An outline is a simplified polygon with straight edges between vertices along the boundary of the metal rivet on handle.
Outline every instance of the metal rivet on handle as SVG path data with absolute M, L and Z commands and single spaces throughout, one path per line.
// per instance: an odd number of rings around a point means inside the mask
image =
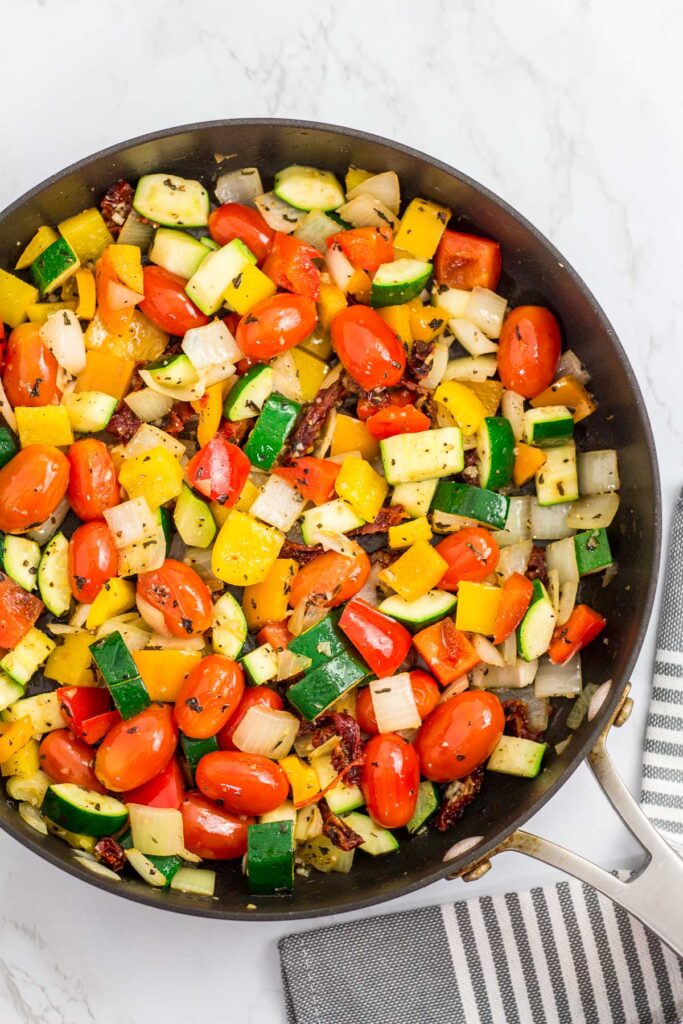
M 616 727 L 620 727 L 626 723 L 630 717 L 633 709 L 634 703 L 633 698 L 627 697 L 621 706 L 614 720 L 613 725 Z
M 472 869 L 460 875 L 455 874 L 447 876 L 450 879 L 460 877 L 466 882 L 472 882 L 481 878 L 491 869 L 492 865 L 490 860 L 484 860 L 478 864 Z

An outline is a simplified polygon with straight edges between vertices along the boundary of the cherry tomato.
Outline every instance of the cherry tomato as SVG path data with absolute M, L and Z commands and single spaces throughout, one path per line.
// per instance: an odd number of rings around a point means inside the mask
M 8 400 L 13 407 L 20 406 L 37 407 L 51 404 L 60 394 L 57 385 L 58 363 L 40 336 L 40 330 L 38 324 L 21 324 L 13 330 L 8 339 L 6 357 L 2 374 L 2 381 Z
M 499 559 L 499 546 L 490 532 L 482 527 L 467 527 L 449 535 L 436 545 L 436 550 L 449 563 L 449 568 L 439 583 L 439 588 L 447 590 L 457 590 L 458 583 L 464 580 L 475 582 L 482 582 L 494 571 Z
M 144 298 L 139 307 L 146 317 L 159 328 L 173 335 L 182 336 L 188 330 L 208 324 L 209 318 L 198 309 L 185 292 L 186 280 L 158 266 L 149 265 L 144 268 Z
M 258 210 L 237 203 L 231 202 L 223 204 L 209 215 L 208 228 L 211 238 L 221 246 L 225 246 L 235 238 L 241 239 L 261 264 L 265 258 L 274 232 L 268 225 Z
M 47 734 L 40 743 L 39 752 L 40 769 L 55 783 L 71 783 L 99 793 L 105 792 L 105 788 L 95 774 L 93 767 L 95 752 L 87 743 L 75 737 L 66 729 L 60 729 Z
M 172 636 L 183 637 L 203 634 L 211 625 L 213 610 L 210 591 L 199 576 L 191 567 L 173 559 L 166 559 L 160 568 L 138 575 L 137 588 L 138 606 L 144 618 L 146 610 L 155 621 L 149 623 L 155 627 L 158 618 L 153 612 L 158 612 L 165 628 Z
M 336 607 L 344 603 L 356 594 L 363 587 L 370 573 L 370 562 L 364 550 L 358 547 L 356 557 L 352 558 L 330 551 L 318 556 L 298 571 L 291 583 L 289 602 L 292 607 L 296 607 L 301 601 L 309 599 L 328 607 Z
M 295 346 L 312 332 L 317 322 L 317 311 L 313 299 L 302 295 L 278 294 L 259 302 L 241 319 L 237 329 L 236 340 L 239 347 L 246 356 L 260 360 L 267 360 Z
M 502 735 L 505 722 L 503 710 L 499 698 L 489 691 L 465 691 L 437 706 L 423 723 L 415 739 L 415 748 L 419 756 L 422 775 L 435 782 L 447 782 L 461 779 L 480 765 L 490 756 Z
M 381 410 L 389 406 L 400 407 L 414 404 L 415 398 L 415 392 L 403 387 L 387 389 L 373 395 L 372 399 L 364 398 L 359 398 L 356 407 L 357 417 L 364 422 Z
M 394 261 L 393 234 L 390 227 L 380 227 L 366 226 L 339 232 L 325 240 L 328 247 L 337 243 L 344 254 L 354 266 L 371 273 L 375 273 L 381 264 Z
M 556 372 L 561 350 L 561 335 L 558 322 L 550 310 L 539 306 L 521 306 L 512 310 L 504 322 L 500 337 L 498 353 L 498 368 L 500 377 L 506 389 L 514 391 L 526 398 L 532 398 L 544 391 L 552 382 Z
M 413 746 L 395 733 L 387 733 L 370 738 L 365 747 L 365 760 L 361 785 L 371 817 L 385 828 L 396 828 L 406 825 L 415 811 L 420 780 L 420 770 L 418 758 Z
M 98 749 L 95 760 L 95 772 L 99 780 L 111 791 L 124 792 L 143 785 L 161 773 L 173 756 L 177 745 L 178 733 L 173 717 L 171 705 L 155 703 L 138 714 L 117 724 L 108 732 Z
M 0 320 L 0 372 L 4 364 L 6 349 L 6 337 L 4 324 Z
M 161 772 L 148 782 L 132 790 L 126 792 L 122 798 L 124 803 L 135 803 L 157 807 L 179 809 L 184 797 L 185 789 L 183 772 L 177 759 L 173 757 Z
M 429 430 L 431 426 L 430 418 L 411 404 L 401 406 L 389 405 L 370 416 L 366 421 L 367 428 L 372 437 L 379 441 L 400 434 L 419 432 Z
M 452 288 L 458 288 L 470 290 L 477 286 L 484 287 L 495 290 L 500 277 L 502 263 L 499 243 L 469 234 L 446 230 L 439 244 L 435 257 L 435 277 L 438 282 Z
M 69 575 L 72 594 L 77 601 L 84 603 L 91 603 L 108 580 L 117 575 L 119 556 L 112 536 L 104 520 L 93 520 L 82 525 L 73 534 L 69 543 Z
M 190 738 L 205 739 L 215 735 L 230 718 L 237 708 L 244 691 L 244 675 L 241 666 L 222 654 L 213 654 L 204 658 L 190 671 L 179 692 L 175 704 L 175 719 L 181 731 Z
M 208 799 L 198 792 L 189 792 L 180 807 L 182 815 L 185 847 L 190 852 L 205 859 L 224 860 L 240 858 L 246 853 L 248 826 L 254 823 L 254 818 L 234 816 L 218 804 Z
M 493 644 L 501 644 L 518 626 L 525 614 L 529 606 L 533 592 L 533 584 L 528 578 L 519 573 L 514 572 L 503 582 L 501 597 L 494 625 Z
M 226 809 L 236 814 L 256 815 L 265 814 L 277 808 L 286 798 L 289 792 L 289 782 L 283 769 L 275 762 L 263 756 L 237 751 L 220 751 L 206 754 L 199 762 L 196 772 L 197 786 L 204 795 L 214 800 L 221 800 Z
M 243 450 L 218 433 L 191 458 L 186 467 L 187 478 L 192 487 L 205 497 L 217 502 L 227 508 L 232 508 L 237 502 L 251 470 L 250 460 Z
M 250 707 L 257 705 L 261 705 L 282 711 L 284 707 L 283 701 L 278 693 L 265 685 L 255 687 L 247 687 L 244 692 L 239 704 L 229 720 L 220 730 L 217 735 L 218 744 L 220 749 L 233 751 L 237 749 L 232 740 L 234 732 L 245 716 Z
M 71 445 L 67 454 L 70 466 L 69 485 L 67 495 L 72 509 L 81 520 L 86 521 L 101 518 L 104 511 L 120 503 L 119 487 L 113 462 L 108 447 L 101 441 L 94 438 L 86 438 L 76 441 Z
M 331 337 L 333 346 L 346 371 L 364 390 L 371 390 L 377 387 L 392 387 L 401 380 L 406 366 L 406 354 L 404 345 L 375 309 L 360 304 L 347 307 L 335 316 L 331 323 Z
M 34 444 L 24 448 L 0 469 L 0 531 L 8 533 L 19 533 L 41 524 L 53 513 L 65 495 L 69 480 L 69 462 L 59 449 L 50 445 Z
M 273 237 L 268 256 L 263 265 L 263 271 L 278 287 L 310 298 L 316 302 L 320 294 L 320 271 L 317 265 L 323 260 L 320 251 L 313 246 L 293 236 L 278 232 Z
M 440 699 L 441 691 L 433 677 L 421 670 L 410 671 L 411 685 L 420 719 L 424 719 L 434 708 Z M 369 685 L 361 689 L 358 693 L 356 700 L 356 718 L 362 730 L 371 735 L 378 734 L 378 727 Z

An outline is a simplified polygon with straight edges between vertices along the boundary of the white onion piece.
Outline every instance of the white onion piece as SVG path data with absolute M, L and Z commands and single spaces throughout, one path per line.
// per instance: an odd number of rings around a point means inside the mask
M 516 633 L 513 629 L 513 631 L 502 644 L 500 648 L 504 664 L 510 666 L 515 665 L 517 660 L 517 640 Z
M 548 540 L 553 541 L 571 537 L 574 531 L 567 523 L 567 515 L 571 507 L 571 503 L 563 503 L 550 506 L 541 506 L 536 499 L 531 502 L 531 535 L 534 540 Z
M 270 228 L 275 231 L 291 234 L 299 223 L 306 217 L 306 211 L 297 210 L 282 200 L 271 191 L 254 197 L 254 204 L 257 208 Z
M 583 498 L 573 503 L 567 514 L 566 521 L 568 526 L 581 530 L 608 527 L 612 522 L 619 508 L 620 499 L 617 493 L 596 494 Z
M 493 535 L 499 547 L 504 547 L 531 539 L 531 496 L 519 496 L 510 498 L 505 528 L 500 531 L 494 531 Z
M 146 855 L 172 856 L 180 854 L 185 849 L 182 813 L 177 808 L 153 806 L 132 802 L 127 803 L 133 846 L 137 850 Z
M 146 646 L 150 649 L 161 649 L 191 651 L 196 651 L 203 652 L 205 648 L 205 642 L 203 636 L 192 636 L 179 638 L 171 636 L 167 636 L 157 633 L 152 633 Z
M 59 504 L 51 516 L 38 526 L 26 532 L 26 536 L 30 539 L 35 541 L 42 546 L 50 539 L 59 528 L 69 512 L 70 506 L 66 496 Z
M 297 817 L 294 832 L 294 838 L 299 842 L 303 842 L 322 834 L 323 824 L 322 816 L 317 804 L 312 804 L 307 807 L 300 808 L 297 812 Z
M 154 607 L 138 594 L 136 601 L 137 606 L 141 616 L 148 624 L 153 631 L 165 637 L 170 637 L 173 635 L 166 625 L 163 613 L 161 610 Z
M 547 571 L 548 581 L 547 588 L 556 618 L 559 607 L 560 589 L 559 572 L 555 569 L 548 569 Z
M 609 695 L 612 683 L 612 680 L 609 680 L 600 685 L 592 697 L 588 709 L 587 718 L 590 723 L 593 719 L 598 715 Z
M 468 303 L 464 315 L 465 319 L 470 320 L 488 339 L 497 339 L 500 335 L 507 306 L 507 300 L 489 289 L 476 286 L 471 291 Z
M 502 583 L 515 573 L 525 574 L 533 547 L 533 543 L 529 540 L 515 543 L 501 549 L 499 560 L 495 570 L 496 575 Z
M 222 590 L 224 585 L 213 573 L 211 565 L 212 561 L 212 547 L 207 548 L 189 547 L 184 552 L 180 560 L 191 567 L 199 575 L 202 580 L 212 592 Z
M 118 244 L 134 245 L 140 248 L 142 253 L 146 253 L 152 241 L 155 230 L 154 226 L 150 223 L 144 220 L 132 209 L 122 227 L 116 242 Z M 115 213 L 111 219 L 115 219 L 116 215 Z
M 150 508 L 145 498 L 140 496 L 103 511 L 103 516 L 112 535 L 115 544 L 118 549 L 149 539 L 156 534 L 158 527 L 158 519 L 156 515 Z
M 247 167 L 226 172 L 220 175 L 216 182 L 215 194 L 220 204 L 231 203 L 240 203 L 244 205 L 253 206 L 255 197 L 263 195 L 263 188 L 259 170 L 255 167 Z
M 185 401 L 190 402 L 197 401 L 203 397 L 206 389 L 206 384 L 203 377 L 189 387 L 169 387 L 156 381 L 148 370 L 144 369 L 139 369 L 139 376 L 147 386 L 158 393 L 172 398 L 176 401 Z
M 534 681 L 538 666 L 537 659 L 529 662 L 519 659 L 515 665 L 499 667 L 478 665 L 472 671 L 472 688 L 488 689 L 505 687 L 515 689 L 527 687 Z
M 449 318 L 463 318 L 469 302 L 470 291 L 461 289 L 436 287 L 432 291 L 431 304 L 444 310 L 449 314 Z
M 72 614 L 69 620 L 69 625 L 80 629 L 84 626 L 91 608 L 91 604 L 79 604 Z
M 376 563 L 370 566 L 372 567 L 365 583 L 355 596 L 356 600 L 362 600 L 374 607 L 378 606 L 383 598 L 378 595 L 379 575 L 382 570 L 380 565 Z
M 550 707 L 548 698 L 538 698 L 532 693 L 531 693 L 523 698 L 527 706 L 529 725 L 532 730 L 539 733 L 543 732 L 547 729 Z
M 6 395 L 1 380 L 0 383 L 0 413 L 9 427 L 14 433 L 18 433 L 16 417 L 12 407 Z
M 573 537 L 569 537 L 547 545 L 545 551 L 547 568 L 557 570 L 560 584 L 579 581 L 579 574 Z
M 580 495 L 589 495 L 606 493 L 619 490 L 620 482 L 618 466 L 618 456 L 616 450 L 597 450 L 597 451 L 577 453 L 577 471 Z
M 448 365 L 449 347 L 444 344 L 438 343 L 433 346 L 431 357 L 431 364 L 429 372 L 423 379 L 421 383 L 425 388 L 434 389 L 439 385 L 444 378 Z
M 277 652 L 277 664 L 278 666 L 276 680 L 280 681 L 291 678 L 306 671 L 311 667 L 312 661 L 310 658 L 285 649 Z
M 143 423 L 131 439 L 125 446 L 122 453 L 124 459 L 132 458 L 152 449 L 161 446 L 167 449 L 177 460 L 185 454 L 185 447 L 183 443 L 159 428 L 151 424 Z
M 574 608 L 578 591 L 578 581 L 570 581 L 560 582 L 559 593 L 559 599 L 557 613 L 557 626 L 562 626 L 568 621 Z
M 583 385 L 587 385 L 590 381 L 591 377 L 586 367 L 571 349 L 567 349 L 562 354 L 558 363 L 555 379 L 568 375 L 573 377 Z
M 78 626 L 67 624 L 65 623 L 51 622 L 47 624 L 47 629 L 55 636 L 67 635 L 73 633 L 83 632 L 83 630 Z
M 150 388 L 145 388 L 132 392 L 123 399 L 136 416 L 143 422 L 150 422 L 162 419 L 171 409 L 174 403 L 174 399 L 160 394 Z
M 108 303 L 114 310 L 129 309 L 133 307 L 138 303 L 144 301 L 144 294 L 136 292 L 120 282 L 111 280 L 107 283 L 107 299 Z
M 26 824 L 33 829 L 43 835 L 47 835 L 48 831 L 44 817 L 36 807 L 26 801 L 21 801 L 18 806 L 19 815 Z
M 295 636 L 299 635 L 323 619 L 327 613 L 326 608 L 308 601 L 308 599 L 304 599 L 294 608 L 293 612 L 288 621 L 288 630 Z
M 269 477 L 250 507 L 249 514 L 282 531 L 286 532 L 291 529 L 303 510 L 305 502 L 299 491 L 286 481 L 277 475 Z
M 463 675 L 450 683 L 442 692 L 438 702 L 439 704 L 443 703 L 452 697 L 468 689 L 470 682 L 468 675 Z
M 313 449 L 313 455 L 318 458 L 325 458 L 329 451 L 335 431 L 337 414 L 336 409 L 331 409 L 328 415 L 323 429 Z
M 487 638 L 480 634 L 472 634 L 470 638 L 475 651 L 483 663 L 494 666 L 502 667 L 506 664 L 502 655 L 496 646 Z
M 311 210 L 293 232 L 295 237 L 318 249 L 320 253 L 325 253 L 327 249 L 326 239 L 340 230 L 340 225 L 321 210 Z
M 272 390 L 293 401 L 301 403 L 305 400 L 300 381 L 298 368 L 291 352 L 287 351 L 276 357 L 271 364 L 273 371 Z
M 230 331 L 222 320 L 216 319 L 205 325 L 188 330 L 184 335 L 181 347 L 196 370 L 201 373 L 205 368 L 219 364 L 233 363 L 241 359 L 243 355 Z
M 348 291 L 349 285 L 355 274 L 355 269 L 347 258 L 338 244 L 332 244 L 328 249 L 325 258 L 326 266 L 333 281 L 345 295 Z
M 117 617 L 106 622 L 99 627 L 96 633 L 96 640 L 108 635 L 113 632 L 119 632 L 125 644 L 129 651 L 142 650 L 146 648 L 150 640 L 150 632 L 136 625 L 120 621 Z
M 252 705 L 247 712 L 233 734 L 233 743 L 239 750 L 272 758 L 281 759 L 289 753 L 299 728 L 299 721 L 293 714 L 262 705 Z
M 431 513 L 432 519 L 432 527 L 435 533 L 446 534 L 452 533 L 469 526 L 478 526 L 479 524 L 476 520 L 435 510 Z
M 122 881 L 121 876 L 100 862 L 89 858 L 84 855 L 85 851 L 73 851 L 73 856 L 82 866 L 95 875 L 111 880 Z
M 120 549 L 119 554 L 118 576 L 123 577 L 140 574 L 156 570 L 162 566 L 166 557 L 166 542 L 164 532 L 159 520 L 157 520 L 155 533 L 152 537 L 126 546 Z
M 461 357 L 449 361 L 444 378 L 446 380 L 469 381 L 473 382 L 482 381 L 494 376 L 497 371 L 497 358 L 491 354 L 477 357 Z
M 454 318 L 449 320 L 448 326 L 458 342 L 471 356 L 479 356 L 497 352 L 497 344 L 489 339 L 470 321 L 463 318 Z
M 353 227 L 375 226 L 381 228 L 390 227 L 394 232 L 398 226 L 398 220 L 392 211 L 377 198 L 366 193 L 357 196 L 339 208 L 337 212 L 341 218 Z
M 501 404 L 501 411 L 503 416 L 510 422 L 515 440 L 518 442 L 523 440 L 524 434 L 524 397 L 515 392 L 506 390 L 502 393 Z
M 443 862 L 448 862 L 457 858 L 472 849 L 483 841 L 484 836 L 473 836 L 461 840 L 452 845 L 443 856 Z
M 395 732 L 399 730 L 419 728 L 421 720 L 417 707 L 409 673 L 405 672 L 389 677 L 372 680 L 369 684 L 372 703 L 380 733 Z
M 46 321 L 40 329 L 40 337 L 50 350 L 60 366 L 70 374 L 77 375 L 85 369 L 86 357 L 84 335 L 79 321 L 74 312 L 70 310 L 62 310 L 49 316 Z
M 577 696 L 582 690 L 582 682 L 581 659 L 577 657 L 572 658 L 569 662 L 559 665 L 554 664 L 546 657 L 542 657 L 539 662 L 538 672 L 534 681 L 534 692 L 537 697 L 562 697 Z
M 218 363 L 205 367 L 201 372 L 201 383 L 206 390 L 215 384 L 224 382 L 231 378 L 235 375 L 235 366 L 231 363 Z
M 361 183 L 347 193 L 347 201 L 352 200 L 361 195 L 369 195 L 379 200 L 397 217 L 400 206 L 400 184 L 398 176 L 394 171 L 387 171 L 372 176 Z
M 358 557 L 359 551 L 359 545 L 344 534 L 336 531 L 322 529 L 314 531 L 314 540 L 321 545 L 325 551 L 333 551 L 350 559 L 354 559 Z

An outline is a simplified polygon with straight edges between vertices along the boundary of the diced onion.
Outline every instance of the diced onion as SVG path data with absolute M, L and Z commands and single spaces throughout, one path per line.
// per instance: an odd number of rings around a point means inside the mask
M 566 521 L 568 526 L 580 530 L 607 527 L 611 524 L 618 510 L 620 501 L 618 493 L 595 494 L 581 499 L 573 503 L 567 513 Z
M 435 389 L 441 382 L 444 378 L 448 365 L 448 361 L 449 349 L 447 345 L 437 342 L 432 349 L 431 358 L 431 365 L 428 374 L 422 379 L 422 386 L 429 389 Z
M 210 869 L 181 867 L 172 878 L 169 888 L 186 894 L 213 897 L 215 892 L 216 872 Z
M 206 325 L 188 330 L 184 335 L 181 347 L 183 351 L 198 372 L 202 371 L 217 364 L 232 364 L 242 358 L 242 353 L 224 322 L 217 318 Z
M 470 681 L 467 675 L 463 675 L 450 683 L 442 692 L 438 702 L 439 704 L 443 703 L 452 697 L 468 689 Z
M 480 634 L 472 634 L 471 641 L 475 651 L 483 663 L 494 666 L 503 667 L 506 663 L 501 653 L 495 645 L 487 638 Z
M 580 495 L 588 495 L 601 494 L 619 490 L 620 482 L 618 466 L 618 456 L 616 450 L 598 450 L 589 452 L 582 452 L 577 455 L 577 471 Z
M 366 193 L 357 196 L 339 208 L 337 212 L 341 218 L 353 227 L 357 228 L 366 226 L 389 227 L 394 231 L 398 228 L 398 221 L 394 213 L 379 199 Z
M 479 356 L 497 352 L 497 344 L 486 337 L 480 329 L 470 321 L 463 318 L 454 318 L 449 321 L 448 326 L 456 339 L 465 350 L 472 356 Z
M 151 806 L 128 802 L 129 820 L 132 836 L 133 846 L 142 853 L 147 855 L 172 856 L 180 854 L 185 848 L 182 813 L 174 808 Z
M 290 821 L 295 824 L 297 813 L 291 800 L 287 799 L 274 810 L 259 815 L 259 822 L 262 823 L 284 821 Z
M 461 357 L 449 361 L 443 380 L 453 380 L 479 382 L 494 376 L 497 371 L 497 359 L 493 354 L 476 357 Z
M 277 652 L 277 663 L 278 667 L 276 681 L 281 681 L 289 679 L 306 671 L 311 667 L 312 661 L 309 657 L 285 649 Z
M 74 312 L 70 310 L 62 310 L 49 316 L 39 331 L 42 340 L 50 350 L 60 366 L 70 374 L 77 375 L 85 369 L 86 359 L 84 335 L 79 321 Z
M 450 316 L 450 318 L 463 318 L 469 302 L 470 292 L 466 290 L 451 288 L 452 289 L 438 287 L 433 289 L 431 299 L 432 305 L 445 310 Z
M 546 657 L 542 657 L 539 662 L 538 672 L 534 681 L 534 692 L 537 697 L 566 697 L 578 695 L 582 689 L 581 659 L 577 657 L 572 658 L 569 662 L 559 665 L 554 664 Z
M 189 547 L 185 552 L 181 560 L 192 568 L 200 577 L 207 586 L 211 592 L 215 592 L 223 589 L 223 583 L 213 574 L 212 567 L 212 548 L 207 548 Z
M 298 368 L 292 353 L 288 351 L 280 354 L 270 363 L 273 370 L 273 391 L 280 394 L 289 399 L 300 403 L 304 401 L 304 397 L 300 381 Z
M 322 834 L 323 823 L 322 816 L 317 804 L 311 804 L 306 807 L 300 808 L 297 812 L 297 816 L 294 831 L 294 837 L 297 842 L 303 842 Z
M 338 244 L 332 244 L 327 250 L 325 261 L 330 275 L 337 286 L 345 295 L 348 291 L 349 285 L 355 274 L 355 270 L 353 266 L 347 258 Z
M 19 815 L 26 824 L 34 830 L 43 835 L 47 835 L 48 831 L 44 818 L 38 809 L 28 802 L 20 802 L 18 806 Z
M 431 514 L 432 527 L 434 532 L 440 534 L 447 534 L 452 533 L 469 526 L 479 526 L 478 521 L 469 518 L 435 510 Z
M 140 617 L 134 614 L 132 615 L 118 616 L 108 620 L 99 627 L 96 633 L 97 640 L 113 632 L 119 632 L 125 644 L 129 651 L 142 650 L 147 646 L 150 640 L 150 630 L 143 628 L 146 622 Z
M 572 536 L 547 545 L 545 550 L 546 562 L 549 569 L 554 569 L 558 571 L 560 584 L 572 581 L 578 582 L 579 576 L 575 545 Z
M 141 496 L 122 503 L 104 511 L 103 516 L 111 533 L 115 544 L 118 549 L 149 539 L 156 534 L 158 526 L 157 514 L 151 510 L 145 498 Z
M 333 551 L 350 559 L 354 559 L 358 557 L 359 551 L 359 547 L 357 543 L 342 533 L 330 530 L 321 529 L 313 531 L 315 541 L 321 545 L 325 551 Z
M 571 733 L 554 746 L 555 753 L 559 756 L 566 750 L 571 743 L 573 738 L 573 734 Z
M 205 643 L 203 636 L 176 637 L 163 635 L 155 632 L 149 638 L 147 647 L 150 649 L 160 649 L 190 651 L 204 651 Z
M 150 422 L 162 419 L 171 409 L 174 403 L 174 399 L 168 396 L 162 395 L 150 388 L 144 388 L 126 395 L 124 400 L 135 415 L 143 422 Z
M 370 687 L 372 703 L 380 733 L 395 732 L 399 730 L 417 728 L 421 725 L 421 720 L 417 707 L 409 673 L 405 672 L 386 678 L 371 680 Z
M 534 540 L 548 540 L 553 541 L 571 537 L 574 531 L 567 523 L 567 514 L 571 507 L 571 503 L 565 503 L 548 506 L 541 506 L 537 500 L 533 500 L 531 506 L 531 535 Z
M 296 209 L 276 196 L 274 192 L 269 192 L 258 196 L 254 197 L 254 204 L 257 208 L 270 228 L 275 231 L 291 234 L 299 223 L 305 218 L 307 212 Z
M 547 729 L 550 707 L 548 698 L 538 697 L 532 691 L 523 697 L 527 707 L 530 728 L 535 731 L 541 733 Z M 522 697 L 521 692 L 517 696 Z
M 282 478 L 276 475 L 271 475 L 267 480 L 250 507 L 249 514 L 282 531 L 286 532 L 291 529 L 303 510 L 305 502 L 298 490 Z
M 514 630 L 501 645 L 501 652 L 505 666 L 515 665 L 517 660 L 517 640 L 516 633 Z
M 69 625 L 73 626 L 79 629 L 84 627 L 86 620 L 87 620 L 91 605 L 89 604 L 78 604 L 71 616 L 69 620 Z
M 474 836 L 460 840 L 454 844 L 447 850 L 442 859 L 445 863 L 455 859 L 460 856 L 466 853 L 473 848 L 481 843 L 484 838 L 483 836 Z
M 501 411 L 503 416 L 510 422 L 515 440 L 518 442 L 523 440 L 524 436 L 524 397 L 515 392 L 504 390 L 501 400 Z
M 255 167 L 247 167 L 226 172 L 220 175 L 216 183 L 215 194 L 220 204 L 231 203 L 240 203 L 244 205 L 253 206 L 255 197 L 263 195 L 263 188 L 259 170 Z
M 117 240 L 117 244 L 135 245 L 140 249 L 143 254 L 147 252 L 153 237 L 155 229 L 152 224 L 144 220 L 132 209 L 122 226 Z
M 556 379 L 568 375 L 573 377 L 583 385 L 587 385 L 590 381 L 591 377 L 586 367 L 571 349 L 567 349 L 561 355 L 557 366 Z
M 69 512 L 70 506 L 67 498 L 65 496 L 50 517 L 38 526 L 28 531 L 26 535 L 29 539 L 33 540 L 42 546 L 49 540 L 59 528 Z
M 143 854 L 135 848 L 125 850 L 126 858 L 131 867 L 143 878 L 143 880 L 153 887 L 162 888 L 166 886 L 167 882 L 166 876 Z
M 299 727 L 299 720 L 293 714 L 262 705 L 252 705 L 248 710 L 233 734 L 233 744 L 242 751 L 280 760 L 288 754 L 296 737 Z
M 313 450 L 313 455 L 318 458 L 324 458 L 327 454 L 330 448 L 335 431 L 337 414 L 336 409 L 331 409 L 326 419 L 325 424 L 317 442 L 316 443 Z
M 383 598 L 378 595 L 379 575 L 382 570 L 380 565 L 376 563 L 371 565 L 370 573 L 365 583 L 355 596 L 357 600 L 362 600 L 374 607 L 378 606 Z
M 166 542 L 164 532 L 161 523 L 157 520 L 155 534 L 151 537 L 141 541 L 130 544 L 120 549 L 119 556 L 118 575 L 122 577 L 139 574 L 156 570 L 162 566 L 166 557 Z
M 567 716 L 566 724 L 569 729 L 577 729 L 581 724 L 588 710 L 589 705 L 593 696 L 596 692 L 598 688 L 597 684 L 591 683 L 585 686 L 582 692 L 575 700 Z
M 559 599 L 557 611 L 557 626 L 562 626 L 568 621 L 574 608 L 578 591 L 578 581 L 568 581 L 560 582 L 559 589 Z
M 172 635 L 170 631 L 166 625 L 164 616 L 161 610 L 153 606 L 138 594 L 136 599 L 136 603 L 141 616 L 148 624 L 152 630 L 164 637 L 171 637 Z
M 612 680 L 608 680 L 599 686 L 595 692 L 591 697 L 587 715 L 587 719 L 590 723 L 600 712 L 609 695 L 612 683 Z
M 176 401 L 186 401 L 190 402 L 197 401 L 203 397 L 207 385 L 203 376 L 190 386 L 186 387 L 172 387 L 159 383 L 148 370 L 142 368 L 138 371 L 140 377 L 146 385 L 161 394 L 171 397 Z
M 116 310 L 129 309 L 133 307 L 138 303 L 144 300 L 144 294 L 136 292 L 118 281 L 110 280 L 106 287 L 106 294 L 107 302 L 112 309 Z
M 507 300 L 489 289 L 478 286 L 475 286 L 470 294 L 469 300 L 464 315 L 465 319 L 470 320 L 488 339 L 497 339 L 500 335 L 507 306 Z
M 149 423 L 143 423 L 123 449 L 123 460 L 134 457 L 159 446 L 166 448 L 175 458 L 180 459 L 185 453 L 185 447 L 183 443 L 159 428 Z
M 532 542 L 530 541 L 521 541 L 501 549 L 499 560 L 495 570 L 497 577 L 503 582 L 508 578 L 515 573 L 519 573 L 523 575 L 527 569 L 533 546 Z
M 321 253 L 325 253 L 327 249 L 326 239 L 340 230 L 340 225 L 321 210 L 311 210 L 299 224 L 293 233 L 295 237 L 318 249 Z
M 534 682 L 538 666 L 538 660 L 533 660 L 529 662 L 519 659 L 515 665 L 499 667 L 493 666 L 477 666 L 472 672 L 472 684 L 473 688 L 485 689 L 506 687 L 515 689 L 527 687 Z
M 531 496 L 519 496 L 510 498 L 505 528 L 501 531 L 494 531 L 493 536 L 500 547 L 505 547 L 530 539 L 531 533 Z
M 387 171 L 372 176 L 361 183 L 347 193 L 347 201 L 362 195 L 369 195 L 381 201 L 394 215 L 398 215 L 400 204 L 400 184 L 398 176 L 394 171 Z
M 306 598 L 296 605 L 288 621 L 288 630 L 295 636 L 299 635 L 323 619 L 328 611 L 322 606 L 311 602 Z
M 560 590 L 559 573 L 557 569 L 548 569 L 547 571 L 548 581 L 547 588 L 550 599 L 552 603 L 556 618 L 559 607 Z
M 53 635 L 57 636 L 68 635 L 74 633 L 84 632 L 81 628 L 76 626 L 65 623 L 49 622 L 47 624 L 47 628 Z

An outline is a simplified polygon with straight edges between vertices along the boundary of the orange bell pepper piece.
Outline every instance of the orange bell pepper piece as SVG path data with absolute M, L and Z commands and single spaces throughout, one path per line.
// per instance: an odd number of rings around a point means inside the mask
M 516 487 L 520 487 L 529 481 L 546 461 L 547 456 L 541 449 L 530 446 L 522 442 L 518 442 L 516 446 L 515 462 L 513 469 L 513 481 Z
M 552 384 L 548 388 L 532 399 L 530 404 L 534 407 L 561 405 L 565 406 L 572 410 L 574 421 L 579 422 L 594 412 L 597 407 L 597 403 L 582 384 L 574 377 L 568 375 L 560 378 Z

